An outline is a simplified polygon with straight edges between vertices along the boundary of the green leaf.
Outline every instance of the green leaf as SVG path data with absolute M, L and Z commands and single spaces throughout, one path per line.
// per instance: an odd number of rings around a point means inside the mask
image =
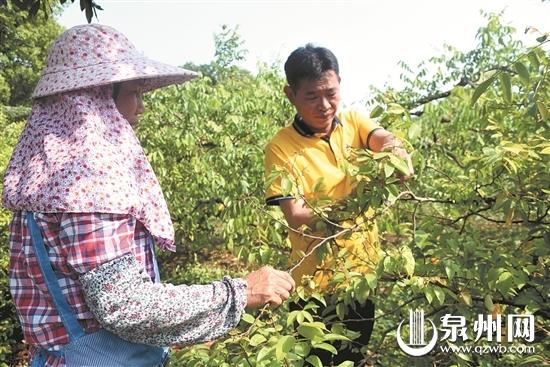
M 303 357 L 307 356 L 310 352 L 311 349 L 310 344 L 309 342 L 297 342 L 294 348 L 294 352 L 298 355 L 302 357 Z
M 250 324 L 254 323 L 255 319 L 253 316 L 247 313 L 246 313 L 242 316 L 242 320 Z
M 267 347 L 260 349 L 260 350 L 257 355 L 256 361 L 259 362 L 267 357 L 273 352 L 274 348 L 275 347 Z
M 311 294 L 311 297 L 315 299 L 320 303 L 326 307 L 327 306 L 326 301 L 324 297 L 321 293 L 317 292 L 315 292 Z M 322 323 L 318 323 L 316 324 L 320 326 L 318 327 L 324 328 L 324 326 Z
M 392 155 L 391 154 L 390 152 L 375 152 L 372 156 L 372 157 L 374 160 L 378 160 Z
M 297 329 L 298 333 L 308 339 L 312 340 L 317 337 L 322 337 L 324 334 L 322 330 L 318 327 L 313 325 L 313 323 L 302 323 Z
M 403 159 L 394 155 L 390 155 L 390 161 L 393 166 L 399 171 L 403 174 L 405 175 L 409 173 L 409 170 L 407 165 Z
M 332 276 L 331 283 L 338 284 L 342 282 L 345 278 L 345 274 L 341 272 L 337 272 L 333 277 Z
M 287 353 L 294 347 L 296 340 L 294 336 L 289 335 L 285 336 L 284 336 L 279 339 L 276 345 L 276 356 L 277 360 L 282 361 Z
M 445 300 L 445 293 L 442 289 L 438 287 L 434 287 L 434 293 L 440 304 L 443 305 L 443 304 Z
M 283 195 L 287 195 L 291 192 L 292 188 L 292 182 L 286 177 L 282 177 L 281 180 L 281 190 Z
M 550 146 L 545 147 L 541 152 L 540 150 L 540 154 L 542 154 L 546 155 L 550 154 Z
M 461 292 L 459 295 L 460 299 L 467 305 L 470 307 L 472 307 L 473 306 L 471 294 L 468 292 Z
M 355 297 L 359 303 L 363 304 L 368 298 L 368 297 L 370 293 L 370 288 L 367 283 L 366 279 L 361 279 L 357 285 L 354 290 L 355 292 Z
M 538 110 L 541 117 L 544 120 L 548 119 L 549 115 L 549 112 L 547 108 L 544 104 L 544 103 L 538 101 L 536 102 L 535 102 L 537 109 Z
M 426 299 L 430 305 L 433 302 L 434 294 L 433 288 L 431 286 L 427 286 L 429 287 L 424 288 L 424 292 Z
M 499 80 L 504 98 L 506 102 L 511 103 L 512 99 L 511 83 L 510 76 L 508 73 L 502 72 L 499 75 Z
M 354 362 L 347 360 L 349 361 L 345 361 L 336 366 L 337 367 L 352 367 L 354 366 Z
M 394 103 L 390 103 L 388 106 L 387 112 L 390 114 L 392 114 L 399 115 L 404 113 L 405 111 L 405 110 L 401 105 Z
M 488 273 L 487 276 L 487 281 L 490 287 L 494 286 L 499 277 L 500 273 L 504 271 L 505 271 L 505 269 L 499 268 L 491 268 Z
M 254 347 L 263 343 L 267 340 L 263 335 L 259 334 L 254 334 L 250 339 L 249 345 Z
M 444 268 L 448 279 L 451 280 L 453 279 L 455 272 L 455 267 L 453 263 L 448 263 L 446 264 L 445 264 Z
M 299 311 L 301 312 L 300 315 L 304 318 L 301 320 L 305 319 L 309 321 L 309 322 L 313 322 L 313 316 L 308 311 L 304 310 L 303 311 Z
M 315 355 L 311 355 L 306 358 L 306 362 L 310 363 L 312 366 L 317 367 L 323 367 L 322 363 L 319 357 Z
M 312 189 L 313 193 L 317 193 L 323 190 L 324 188 L 324 177 L 319 177 L 321 178 L 317 179 Z
M 370 114 L 370 118 L 375 118 L 381 115 L 384 110 L 383 109 L 381 106 L 377 105 L 371 112 Z
M 369 287 L 373 290 L 376 288 L 377 284 L 377 278 L 376 274 L 372 273 L 369 273 L 365 275 L 365 278 Z
M 342 320 L 345 317 L 346 307 L 344 303 L 337 303 L 336 308 L 336 313 L 338 317 Z
M 505 221 L 507 225 L 511 225 L 514 217 L 515 211 L 515 202 L 511 201 L 508 203 L 510 203 L 509 207 L 505 207 L 503 211 L 504 211 L 505 217 Z
M 472 358 L 468 355 L 463 353 L 457 353 L 456 355 L 463 360 L 470 362 L 472 362 Z
M 412 123 L 408 130 L 408 136 L 410 140 L 413 140 L 421 136 L 422 131 L 422 127 L 421 123 L 417 122 L 413 123 Z
M 389 178 L 393 173 L 395 170 L 395 168 L 393 166 L 389 165 L 384 165 L 384 170 L 385 178 Z
M 347 336 L 331 333 L 324 335 L 323 340 L 328 341 L 338 340 L 343 341 L 350 341 L 350 340 Z
M 536 54 L 534 51 L 531 51 L 527 56 L 529 59 L 531 63 L 531 64 L 535 70 L 538 70 L 540 66 L 540 63 Z
M 491 295 L 490 294 L 486 294 L 484 298 L 484 304 L 486 308 L 489 312 L 492 312 L 494 308 L 494 306 Z
M 505 271 L 500 274 L 500 275 L 496 283 L 496 287 L 504 294 L 509 294 L 511 290 L 512 287 L 514 287 L 514 277 L 509 271 Z
M 402 257 L 404 260 L 404 267 L 406 272 L 408 276 L 412 276 L 414 274 L 415 264 L 415 260 L 411 250 L 408 246 L 403 246 L 401 249 Z
M 333 354 L 337 354 L 337 351 L 335 347 L 330 344 L 326 343 L 317 343 L 319 344 L 314 344 L 313 347 L 317 349 L 321 349 L 326 350 L 332 353 Z
M 518 366 L 520 367 L 527 366 L 525 367 L 534 366 L 547 366 L 547 364 L 544 364 L 544 357 L 540 355 L 530 355 L 532 356 L 523 357 L 522 355 L 521 361 L 517 361 L 519 362 Z
M 537 107 L 535 103 L 530 103 L 527 110 L 529 116 L 534 117 L 536 117 L 537 111 Z
M 520 62 L 516 62 L 514 65 L 515 68 L 520 78 L 526 83 L 528 83 L 530 78 L 529 72 L 527 68 L 524 64 Z
M 494 75 L 489 78 L 478 85 L 474 91 L 473 96 L 472 94 L 471 104 L 472 106 L 476 103 L 479 98 L 495 80 L 495 76 Z

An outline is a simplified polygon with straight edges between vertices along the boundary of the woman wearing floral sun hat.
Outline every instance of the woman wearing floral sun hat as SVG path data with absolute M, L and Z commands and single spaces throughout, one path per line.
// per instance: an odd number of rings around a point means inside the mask
M 165 363 L 168 345 L 198 343 L 220 337 L 237 325 L 245 307 L 260 307 L 267 303 L 278 305 L 287 298 L 295 286 L 288 273 L 264 267 L 241 278 L 226 278 L 208 285 L 173 285 L 159 282 L 153 243 L 165 250 L 174 251 L 174 230 L 160 186 L 132 128 L 143 111 L 141 93 L 169 85 L 182 83 L 198 76 L 193 72 L 157 62 L 142 56 L 123 34 L 108 26 L 92 24 L 71 28 L 58 37 L 51 48 L 43 72 L 34 92 L 32 112 L 6 170 L 4 180 L 3 205 L 14 213 L 10 228 L 10 288 L 22 326 L 25 339 L 31 346 L 31 366 L 156 366 Z

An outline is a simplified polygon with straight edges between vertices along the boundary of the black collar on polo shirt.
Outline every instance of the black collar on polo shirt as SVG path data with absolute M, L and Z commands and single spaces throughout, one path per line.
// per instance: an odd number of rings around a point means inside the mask
M 308 126 L 300 115 L 296 114 L 294 118 L 293 124 L 292 124 L 294 128 L 300 135 L 308 137 L 317 136 L 319 135 L 316 133 Z M 338 124 L 342 124 L 340 120 L 335 116 L 332 122 L 332 126 L 331 131 L 333 131 Z

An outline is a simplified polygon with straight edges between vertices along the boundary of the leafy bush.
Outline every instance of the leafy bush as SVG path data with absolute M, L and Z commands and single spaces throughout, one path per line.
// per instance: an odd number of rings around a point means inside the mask
M 4 114 L 5 122 L 10 123 L 22 121 L 26 120 L 30 116 L 31 108 L 27 106 L 2 106 L 3 114 Z
M 381 258 L 375 273 L 367 275 L 336 270 L 337 281 L 347 280 L 349 286 L 337 293 L 332 301 L 340 316 L 352 299 L 372 298 L 377 304 L 376 327 L 366 356 L 369 363 L 387 366 L 426 363 L 442 366 L 519 365 L 524 356 L 509 354 L 447 354 L 437 349 L 421 359 L 410 357 L 399 351 L 394 338 L 400 321 L 408 318 L 408 309 L 421 308 L 438 323 L 443 314 L 462 315 L 472 325 L 478 314 L 535 314 L 535 353 L 526 358 L 526 363 L 547 364 L 549 272 L 548 159 L 550 148 L 548 132 L 549 58 L 540 46 L 528 49 L 513 38 L 513 30 L 500 24 L 497 16 L 490 16 L 488 26 L 479 30 L 477 48 L 465 54 L 448 46 L 446 54 L 432 59 L 409 73 L 404 65 L 405 89 L 379 91 L 369 104 L 374 118 L 411 144 L 418 177 L 403 187 L 394 177 L 401 164 L 389 156 L 357 151 L 358 159 L 350 164 L 350 172 L 362 183 L 342 208 L 333 207 L 327 217 L 357 215 L 371 206 L 379 213 L 378 220 L 383 242 Z M 213 248 L 224 245 L 251 262 L 289 269 L 285 224 L 279 213 L 263 207 L 262 170 L 262 145 L 293 116 L 281 94 L 282 80 L 269 68 L 256 77 L 230 72 L 215 80 L 206 78 L 175 90 L 158 92 L 149 99 L 150 114 L 140 134 L 163 186 L 177 226 L 180 245 Z M 212 345 L 198 346 L 177 351 L 175 363 L 188 366 L 251 366 L 318 365 L 318 361 L 308 353 L 314 348 L 333 349 L 325 342 L 350 336 L 337 321 L 313 317 L 307 308 L 290 314 L 285 306 L 274 311 L 264 310 L 245 316 L 239 329 Z M 319 297 L 306 281 L 293 298 Z M 296 318 L 302 323 L 297 329 L 292 324 Z M 475 345 L 472 336 L 463 345 Z M 346 253 L 334 253 L 344 261 Z M 432 76 L 428 70 L 441 70 Z M 546 42 L 543 34 L 538 42 Z
M 8 228 L 9 222 L 11 218 L 11 214 L 2 208 L 0 208 L 0 250 L 0 338 L 0 365 L 6 365 L 12 358 L 12 354 L 19 349 L 18 347 L 22 337 L 20 327 L 11 298 L 8 286 L 8 265 L 9 261 Z M 0 176 L 3 176 L 4 171 L 23 126 L 23 122 L 14 123 L 8 122 L 2 108 L 0 108 L 0 129 L 3 133 L 3 137 L 0 141 Z
M 289 104 L 277 94 L 285 85 L 273 68 L 266 67 L 256 76 L 227 64 L 226 58 L 229 51 L 219 53 L 224 56 L 224 68 L 215 62 L 208 67 L 215 79 L 208 76 L 184 85 L 154 92 L 146 98 L 147 111 L 139 128 L 139 136 L 162 186 L 176 228 L 176 237 L 180 247 L 187 253 L 206 248 L 226 247 L 250 262 L 283 261 L 283 256 L 272 257 L 272 253 L 281 254 L 289 249 L 281 233 L 270 230 L 275 224 L 265 213 L 263 194 L 263 148 L 268 139 L 284 124 L 291 113 Z

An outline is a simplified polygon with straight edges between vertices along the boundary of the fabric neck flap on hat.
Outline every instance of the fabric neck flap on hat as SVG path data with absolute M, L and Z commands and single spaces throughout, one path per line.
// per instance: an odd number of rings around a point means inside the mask
M 160 185 L 132 128 L 117 110 L 112 97 L 112 86 L 108 85 L 64 93 L 35 100 L 31 114 L 5 172 L 4 179 L 3 205 L 8 209 L 14 211 L 22 210 L 51 213 L 60 212 L 93 212 L 130 214 L 145 225 L 161 248 L 175 252 L 173 226 Z

